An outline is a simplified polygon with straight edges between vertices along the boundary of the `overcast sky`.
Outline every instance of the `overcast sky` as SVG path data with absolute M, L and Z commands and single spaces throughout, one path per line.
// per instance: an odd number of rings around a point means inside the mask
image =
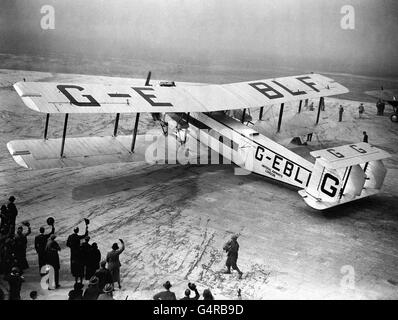
M 87 56 L 105 56 L 123 57 L 203 64 L 237 64 L 253 68 L 276 64 L 290 66 L 298 65 L 333 71 L 340 71 L 384 75 L 398 75 L 398 1 L 392 0 L 164 0 L 0 0 L 0 52 L 33 53 L 62 53 Z M 55 30 L 42 30 L 40 26 L 40 8 L 47 3 L 55 8 Z M 340 25 L 343 16 L 340 12 L 342 5 L 352 5 L 355 10 L 355 30 L 343 30 Z

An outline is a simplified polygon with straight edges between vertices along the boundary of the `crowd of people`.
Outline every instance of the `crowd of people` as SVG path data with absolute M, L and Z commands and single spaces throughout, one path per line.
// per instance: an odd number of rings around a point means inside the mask
M 86 227 L 84 234 L 79 235 L 79 228 L 76 227 L 66 241 L 66 245 L 70 250 L 70 271 L 75 280 L 74 289 L 69 292 L 69 300 L 84 299 L 88 300 L 99 299 L 111 299 L 115 282 L 121 290 L 120 268 L 121 264 L 118 256 L 125 250 L 124 240 L 120 239 L 121 247 L 116 243 L 112 244 L 112 249 L 107 254 L 105 259 L 101 261 L 101 253 L 96 242 L 91 243 L 88 229 L 89 219 L 84 219 Z M 28 237 L 32 232 L 29 221 L 23 221 L 16 230 L 16 219 L 18 212 L 15 202 L 16 198 L 11 195 L 7 204 L 1 205 L 0 220 L 0 273 L 9 286 L 8 295 L 9 300 L 20 300 L 22 285 L 24 281 L 24 273 L 29 267 L 26 255 Z M 54 271 L 54 287 L 48 279 L 48 290 L 57 290 L 60 286 L 59 280 L 60 262 L 59 254 L 61 247 L 57 241 L 57 237 L 55 233 L 55 218 L 49 217 L 46 222 L 51 228 L 50 232 L 46 233 L 45 226 L 40 227 L 39 233 L 34 239 L 34 247 L 37 255 L 40 278 L 48 273 L 51 266 Z M 0 300 L 5 298 L 5 293 L 0 289 Z M 88 281 L 88 287 L 83 292 L 84 280 Z M 31 291 L 36 293 L 30 296 L 37 297 L 37 291 Z
M 79 227 L 75 227 L 72 234 L 67 237 L 66 245 L 70 250 L 70 272 L 75 281 L 73 289 L 68 294 L 68 300 L 113 300 L 114 284 L 116 283 L 121 290 L 121 284 L 120 269 L 121 265 L 119 257 L 125 249 L 124 241 L 120 239 L 120 248 L 118 243 L 114 243 L 104 260 L 96 242 L 90 243 L 89 228 L 89 220 L 84 218 L 85 226 L 84 234 L 79 234 Z M 21 290 L 24 280 L 23 274 L 29 267 L 26 255 L 28 237 L 32 232 L 29 221 L 23 221 L 16 230 L 16 218 L 18 214 L 18 210 L 15 204 L 15 197 L 11 195 L 7 204 L 1 206 L 0 222 L 0 273 L 9 286 L 8 295 L 9 300 L 21 300 Z M 61 248 L 57 241 L 54 217 L 49 217 L 46 221 L 51 230 L 46 233 L 46 228 L 42 225 L 34 239 L 34 246 L 37 256 L 40 278 L 49 274 L 49 267 L 53 269 L 53 279 L 47 280 L 48 290 L 55 290 L 60 288 L 59 273 L 61 265 L 59 255 Z M 223 248 L 227 253 L 226 269 L 225 273 L 231 273 L 231 269 L 238 271 L 240 280 L 243 274 L 237 266 L 239 245 L 237 241 L 238 235 L 233 235 Z M 172 284 L 168 281 L 163 285 L 166 290 L 154 295 L 153 300 L 176 300 L 176 295 L 170 291 Z M 195 284 L 189 283 L 182 300 L 197 300 L 200 296 Z M 214 300 L 213 295 L 209 289 L 205 289 L 202 294 L 204 300 Z M 30 295 L 31 299 L 37 299 L 37 291 L 32 291 Z M 0 301 L 6 297 L 0 286 Z M 87 281 L 87 288 L 84 289 L 84 281 Z M 191 297 L 192 290 L 196 295 Z M 237 296 L 240 297 L 240 289 Z

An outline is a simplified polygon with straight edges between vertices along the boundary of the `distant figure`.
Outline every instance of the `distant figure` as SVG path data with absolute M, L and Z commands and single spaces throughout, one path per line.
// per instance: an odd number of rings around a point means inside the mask
M 358 108 L 359 116 L 359 118 L 362 118 L 362 115 L 364 112 L 365 111 L 363 103 L 362 102 Z
M 170 282 L 171 281 L 166 281 L 163 285 L 163 286 L 166 290 L 167 291 L 162 291 L 154 295 L 153 298 L 155 300 L 176 300 L 176 298 L 175 293 L 170 291 L 170 289 L 172 286 Z
M 98 284 L 100 291 L 102 291 L 107 283 L 113 283 L 112 275 L 110 271 L 106 268 L 106 262 L 105 260 L 100 262 L 100 268 L 95 272 L 95 276 L 98 278 L 99 282 Z
M 113 285 L 111 283 L 107 283 L 104 288 L 103 293 L 102 293 L 98 296 L 97 300 L 114 300 L 113 295 Z
M 307 108 L 308 106 L 309 99 L 305 99 L 304 104 L 304 108 Z
M 203 292 L 203 300 L 214 300 L 214 298 L 210 290 L 211 289 L 205 289 Z
M 26 225 L 28 229 L 27 233 L 23 233 L 23 227 L 21 226 L 18 227 L 16 236 L 15 237 L 15 242 L 14 246 L 15 258 L 17 259 L 18 265 L 19 270 L 22 271 L 29 268 L 29 265 L 26 258 L 27 240 L 27 236 L 31 234 L 31 230 L 30 225 L 27 221 Z
M 98 297 L 101 292 L 100 292 L 98 284 L 99 283 L 99 279 L 97 277 L 93 276 L 90 280 L 88 286 L 88 287 L 84 292 L 83 296 L 83 300 L 97 300 Z
M 86 225 L 86 229 L 84 235 L 79 235 L 79 229 L 77 226 L 74 230 L 74 233 L 68 237 L 66 245 L 70 248 L 70 266 L 72 275 L 77 283 L 80 278 L 80 282 L 83 282 L 84 270 L 81 253 L 80 246 L 80 241 L 88 236 L 88 224 L 85 219 Z
M 186 295 L 182 298 L 179 300 L 198 300 L 200 296 L 200 295 L 197 289 L 195 284 L 193 283 L 189 283 L 188 286 L 189 289 L 186 289 L 184 294 Z M 195 296 L 191 298 L 190 296 L 191 290 L 195 292 Z
M 16 198 L 13 196 L 12 196 L 9 198 L 9 202 L 7 206 L 8 219 L 10 227 L 10 233 L 13 234 L 15 233 L 15 228 L 16 218 L 18 214 L 18 211 L 14 202 L 15 202 Z
M 377 115 L 383 116 L 384 115 L 385 103 L 380 99 L 379 98 L 376 104 L 377 110 Z
M 344 109 L 342 105 L 340 105 L 339 110 L 339 122 L 342 122 L 342 120 Z
M 223 273 L 230 274 L 231 272 L 231 268 L 239 272 L 239 279 L 241 279 L 243 274 L 238 267 L 237 264 L 238 255 L 239 245 L 237 241 L 238 235 L 237 236 L 236 234 L 231 236 L 231 240 L 230 240 L 224 245 L 223 249 L 227 252 L 227 257 L 226 264 L 227 270 Z
M 309 106 L 309 110 L 312 111 L 314 110 L 314 104 L 312 101 L 311 104 Z
M 55 288 L 59 288 L 60 287 L 59 282 L 59 274 L 60 264 L 58 251 L 62 250 L 61 249 L 59 245 L 55 240 L 57 235 L 53 234 L 52 234 L 46 246 L 46 263 L 50 265 L 54 268 L 54 272 Z
M 369 143 L 368 142 L 368 136 L 366 132 L 364 130 L 363 135 L 363 142 Z
M 122 245 L 122 246 L 121 250 L 116 242 L 112 246 L 112 251 L 108 252 L 106 259 L 106 260 L 108 264 L 108 268 L 112 275 L 113 282 L 117 282 L 119 287 L 119 289 L 121 289 L 120 276 L 120 270 L 121 264 L 119 259 L 119 255 L 124 251 L 125 247 L 124 243 L 122 239 L 119 239 Z
M 35 249 L 38 255 L 39 273 L 41 273 L 41 269 L 46 263 L 46 256 L 45 251 L 48 240 L 49 239 L 51 235 L 55 233 L 55 228 L 52 224 L 52 228 L 50 233 L 46 234 L 44 233 L 46 228 L 42 227 L 41 226 L 39 230 L 40 234 L 35 237 L 35 239 L 34 243 Z
M 311 132 L 312 133 L 308 133 L 307 136 L 307 142 L 311 142 L 312 140 L 313 133 Z
M 20 295 L 22 283 L 24 282 L 24 278 L 20 275 L 20 271 L 17 267 L 13 267 L 10 274 L 9 274 L 5 276 L 5 280 L 9 283 L 9 300 L 21 300 L 21 296 Z
M 237 292 L 237 298 L 238 300 L 242 300 L 241 291 L 240 287 Z
M 68 298 L 69 296 L 68 300 L 82 300 L 83 298 L 83 287 L 84 287 L 82 283 L 75 283 L 74 285 L 74 289 L 70 291 L 69 290 Z

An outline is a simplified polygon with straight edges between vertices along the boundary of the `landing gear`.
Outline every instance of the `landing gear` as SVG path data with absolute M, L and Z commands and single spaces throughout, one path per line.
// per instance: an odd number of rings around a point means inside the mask
M 394 123 L 398 122 L 398 114 L 397 113 L 393 113 L 395 114 L 392 114 L 390 118 L 392 122 L 396 122 Z

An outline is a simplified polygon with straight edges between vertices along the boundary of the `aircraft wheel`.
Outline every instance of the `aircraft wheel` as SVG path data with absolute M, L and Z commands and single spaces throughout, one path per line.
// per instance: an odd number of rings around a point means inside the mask
M 398 114 L 392 114 L 390 118 L 392 122 L 398 122 Z

